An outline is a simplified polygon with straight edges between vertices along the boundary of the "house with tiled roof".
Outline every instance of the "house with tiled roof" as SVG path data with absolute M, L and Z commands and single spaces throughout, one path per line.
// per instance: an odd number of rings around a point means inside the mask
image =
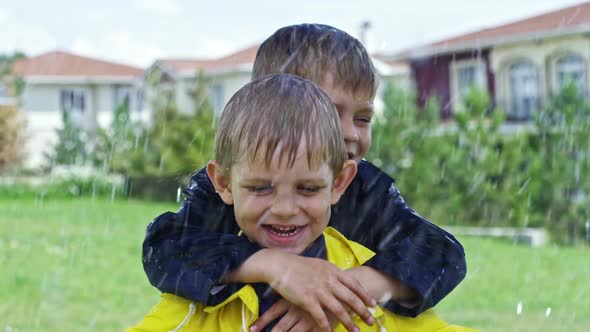
M 27 119 L 28 141 L 28 166 L 37 166 L 43 162 L 43 155 L 56 141 L 56 129 L 62 127 L 62 111 L 69 112 L 73 121 L 90 134 L 99 126 L 108 126 L 111 122 L 114 111 L 121 103 L 128 102 L 133 117 L 142 116 L 144 106 L 141 88 L 143 69 L 135 67 L 82 56 L 62 51 L 54 51 L 35 56 L 23 58 L 13 62 L 12 73 L 22 78 L 25 84 L 24 89 L 19 99 L 20 106 Z
M 194 86 L 196 77 L 200 71 L 209 79 L 209 99 L 215 111 L 220 113 L 233 94 L 251 80 L 253 65 L 260 44 L 255 45 L 242 49 L 223 57 L 214 59 L 157 59 L 146 72 L 146 79 L 150 80 L 151 75 L 157 73 L 159 79 L 159 83 L 173 90 L 176 103 L 180 110 L 189 111 L 193 110 L 194 106 L 190 95 Z M 391 82 L 406 90 L 410 85 L 409 74 L 409 68 L 404 61 L 392 60 L 388 59 L 376 54 L 372 59 L 381 82 L 376 101 L 376 108 L 379 109 L 381 102 L 380 94 L 385 86 L 385 82 Z M 146 99 L 153 95 L 146 86 Z
M 197 75 L 201 72 L 207 77 L 209 85 L 209 100 L 216 112 L 220 113 L 229 99 L 237 90 L 250 81 L 253 64 L 259 44 L 257 44 L 219 58 L 209 59 L 183 59 L 175 58 L 157 59 L 146 72 L 145 79 L 153 82 L 154 78 L 158 80 L 158 84 L 172 90 L 176 104 L 181 111 L 190 112 L 196 108 L 191 97 Z M 148 88 L 149 84 L 146 84 L 146 100 L 153 98 L 153 92 Z
M 497 105 L 504 109 L 510 121 L 525 121 L 530 119 L 543 105 L 547 98 L 560 90 L 563 85 L 570 80 L 574 81 L 581 93 L 588 96 L 588 64 L 590 60 L 590 1 L 580 4 L 505 24 L 483 29 L 407 50 L 392 58 L 408 61 L 419 99 L 420 107 L 424 105 L 430 96 L 435 95 L 440 103 L 442 117 L 450 117 L 464 97 L 468 90 L 474 86 L 487 90 Z

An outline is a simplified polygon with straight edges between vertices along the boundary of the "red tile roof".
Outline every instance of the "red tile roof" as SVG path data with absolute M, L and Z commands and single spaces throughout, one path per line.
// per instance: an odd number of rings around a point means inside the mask
M 72 76 L 76 77 L 83 76 L 89 77 L 93 76 L 122 77 L 140 77 L 143 73 L 143 69 L 135 67 L 77 55 L 61 51 L 53 51 L 36 56 L 20 59 L 14 62 L 12 69 L 17 74 L 23 76 Z
M 169 67 L 176 72 L 194 72 L 197 70 L 202 69 L 206 71 L 217 70 L 230 69 L 238 67 L 241 65 L 250 64 L 254 62 L 257 51 L 260 45 L 254 45 L 223 57 L 215 59 L 159 59 L 157 61 Z
M 533 33 L 551 31 L 575 27 L 586 24 L 590 24 L 590 2 L 586 2 L 580 4 L 543 14 L 506 24 L 477 31 L 461 35 L 434 43 L 429 46 L 448 46 L 506 37 L 511 37 Z
M 220 58 L 212 59 L 160 59 L 156 61 L 161 63 L 178 73 L 190 73 L 191 75 L 198 70 L 202 69 L 206 71 L 213 71 L 235 69 L 243 65 L 253 65 L 260 44 L 256 44 Z M 383 62 L 394 70 L 405 70 L 409 67 L 406 61 L 390 60 L 386 57 L 378 54 L 373 55 L 373 57 Z
M 530 38 L 537 38 L 553 34 L 557 35 L 570 33 L 579 29 L 582 31 L 590 31 L 590 2 L 585 2 L 576 5 L 505 24 L 476 31 L 460 35 L 419 47 L 408 49 L 390 57 L 393 59 L 405 59 L 417 56 L 421 57 L 436 54 L 453 52 L 478 48 L 482 48 L 491 47 L 495 45 L 523 40 Z

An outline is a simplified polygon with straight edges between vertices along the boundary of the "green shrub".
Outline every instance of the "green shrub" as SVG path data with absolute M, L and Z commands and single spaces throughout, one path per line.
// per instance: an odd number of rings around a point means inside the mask
M 118 198 L 125 197 L 125 181 L 123 177 L 99 172 L 90 167 L 55 167 L 51 174 L 42 177 L 20 178 L 4 178 L 0 183 L 0 198 L 7 199 L 12 199 L 32 197 L 39 199 L 47 199 L 66 198 L 85 197 Z
M 26 141 L 25 132 L 26 122 L 20 112 L 19 101 L 24 85 L 23 81 L 20 77 L 13 75 L 11 68 L 13 61 L 23 57 L 25 55 L 16 51 L 13 55 L 6 55 L 0 54 L 0 87 L 4 88 L 9 96 L 13 98 L 15 103 L 7 105 L 0 105 L 0 173 L 16 170 L 23 161 Z
M 455 122 L 441 124 L 436 118 L 438 107 L 434 99 L 430 99 L 425 110 L 418 110 L 414 93 L 407 93 L 388 87 L 385 93 L 385 108 L 382 116 L 376 118 L 373 128 L 373 145 L 367 158 L 397 179 L 396 183 L 409 205 L 435 223 L 449 225 L 459 224 L 463 225 L 527 227 L 547 227 L 557 242 L 573 244 L 585 233 L 585 226 L 590 218 L 590 179 L 590 105 L 576 92 L 575 86 L 571 85 L 550 99 L 547 107 L 534 121 L 534 129 L 509 133 L 500 131 L 504 120 L 504 110 L 492 108 L 491 99 L 486 92 L 474 89 L 468 93 L 460 108 L 455 111 Z
M 149 127 L 133 127 L 125 133 L 121 131 L 115 133 L 112 145 L 120 147 L 113 149 L 112 170 L 134 178 L 147 177 L 169 177 L 174 176 L 185 177 L 206 165 L 208 161 L 214 157 L 213 151 L 217 120 L 210 104 L 207 99 L 206 93 L 208 86 L 206 80 L 201 74 L 194 85 L 193 100 L 196 106 L 191 113 L 180 112 L 171 98 L 160 93 L 153 102 L 153 118 Z
M 590 171 L 590 105 L 577 90 L 576 85 L 570 81 L 557 95 L 553 96 L 545 109 L 536 117 L 535 122 L 537 130 L 535 134 L 530 136 L 531 143 L 535 146 L 539 158 L 532 171 L 538 185 L 536 208 L 544 211 L 543 218 L 546 226 L 550 229 L 555 240 L 562 243 L 575 244 L 576 240 L 584 234 L 585 223 L 590 219 Z

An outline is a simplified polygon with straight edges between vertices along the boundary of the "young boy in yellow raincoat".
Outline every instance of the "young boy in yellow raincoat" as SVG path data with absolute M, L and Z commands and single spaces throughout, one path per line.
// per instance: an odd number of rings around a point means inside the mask
M 238 91 L 230 100 L 221 117 L 215 144 L 215 160 L 208 163 L 207 172 L 218 194 L 225 203 L 234 207 L 235 218 L 244 236 L 261 247 L 278 249 L 291 254 L 323 258 L 334 264 L 334 268 L 347 269 L 361 265 L 375 255 L 372 251 L 346 238 L 333 228 L 328 227 L 332 205 L 336 204 L 356 174 L 357 166 L 356 161 L 348 159 L 337 112 L 329 97 L 312 82 L 293 75 L 275 74 L 251 82 Z M 260 315 L 280 298 L 267 284 L 222 285 L 217 291 L 220 296 L 219 304 L 207 306 L 165 292 L 160 301 L 140 324 L 127 331 L 247 331 Z M 370 310 L 373 317 L 371 326 L 358 316 L 352 317 L 359 331 L 466 331 L 470 329 L 449 325 L 436 316 L 430 309 L 415 318 L 403 317 L 376 306 Z M 345 331 L 344 325 L 333 326 L 336 331 Z M 286 269 L 285 274 L 298 272 Z

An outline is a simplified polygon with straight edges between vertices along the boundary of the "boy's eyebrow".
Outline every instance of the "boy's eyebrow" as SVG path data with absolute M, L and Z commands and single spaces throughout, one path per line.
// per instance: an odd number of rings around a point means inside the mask
M 367 102 L 367 103 L 360 106 L 355 110 L 358 111 L 365 111 L 373 113 L 374 111 L 374 103 L 370 102 Z M 334 106 L 338 109 L 344 108 L 343 107 L 344 105 L 340 103 L 334 103 Z
M 310 182 L 319 183 L 323 183 L 327 182 L 325 177 L 310 177 L 308 178 L 302 178 L 297 181 L 298 182 Z
M 262 177 L 253 177 L 251 178 L 244 178 L 240 179 L 239 183 L 240 185 L 254 183 L 268 182 L 272 182 L 272 180 L 268 178 Z M 297 182 L 306 182 L 323 183 L 327 183 L 326 178 L 321 176 L 316 176 L 318 177 L 303 177 L 298 179 Z
M 246 177 L 244 178 L 242 177 L 239 182 L 241 185 L 241 183 L 260 182 L 268 182 L 272 181 L 268 178 L 262 177 L 252 177 L 250 178 Z

